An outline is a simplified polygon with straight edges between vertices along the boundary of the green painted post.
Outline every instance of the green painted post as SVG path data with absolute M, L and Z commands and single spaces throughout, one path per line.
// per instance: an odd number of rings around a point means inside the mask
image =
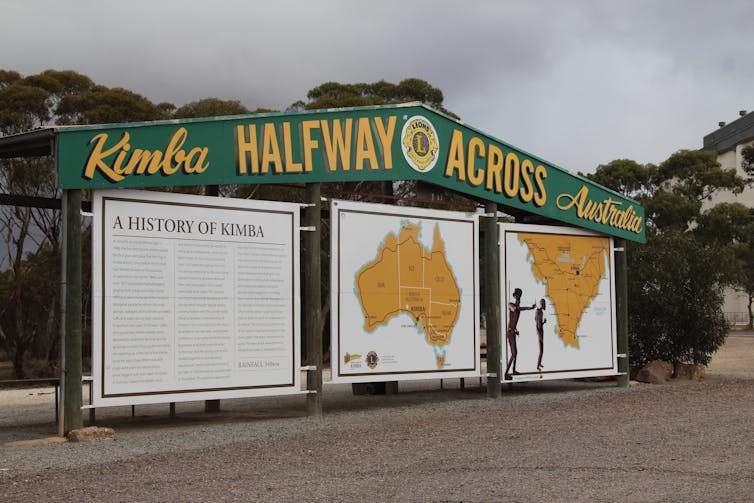
M 83 424 L 82 412 L 82 289 L 81 204 L 82 194 L 80 189 L 67 191 L 65 202 L 64 229 L 65 255 L 65 262 L 64 266 L 66 277 L 64 278 L 65 298 L 64 353 L 64 361 L 60 364 L 64 368 L 65 376 L 63 393 L 64 395 L 64 430 L 66 434 L 72 430 L 82 428 Z
M 500 270 L 499 235 L 497 217 L 497 203 L 486 202 L 485 207 L 484 229 L 485 283 L 485 302 L 487 350 L 487 396 L 491 398 L 498 398 L 501 394 L 501 349 L 500 326 Z
M 315 368 L 307 371 L 307 388 L 310 392 L 307 396 L 307 409 L 309 415 L 322 416 L 322 375 L 323 359 L 321 321 L 321 264 L 320 260 L 321 240 L 321 187 L 319 183 L 306 184 L 306 201 L 308 205 L 304 210 L 303 226 L 315 229 L 303 231 L 302 240 L 303 259 L 301 265 L 303 269 L 303 279 L 302 292 L 306 302 L 304 317 L 303 335 L 305 339 L 305 364 Z
M 221 409 L 221 403 L 219 399 L 213 400 L 205 400 L 205 413 L 219 413 Z M 213 197 L 219 197 L 219 185 L 209 185 L 204 187 L 205 195 Z
M 618 369 L 619 374 L 617 383 L 619 387 L 629 387 L 629 367 L 628 318 L 627 266 L 627 244 L 625 240 L 621 239 L 615 239 L 614 246 L 616 250 L 614 255 L 615 259 L 616 287 L 617 335 Z

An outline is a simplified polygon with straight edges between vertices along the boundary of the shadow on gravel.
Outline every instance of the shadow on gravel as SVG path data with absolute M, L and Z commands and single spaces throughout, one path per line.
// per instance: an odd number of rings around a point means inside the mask
M 136 431 L 157 428 L 175 428 L 307 417 L 306 396 L 300 395 L 272 398 L 268 397 L 222 400 L 220 412 L 204 412 L 204 402 L 190 402 L 176 403 L 176 416 L 170 417 L 169 404 L 138 405 L 133 408 L 125 406 L 96 409 L 94 423 L 89 422 L 88 412 L 84 410 L 84 425 L 108 426 L 118 431 Z M 487 400 L 486 384 L 476 379 L 466 379 L 465 386 L 462 390 L 459 379 L 444 380 L 442 390 L 438 381 L 423 381 L 401 382 L 398 394 L 353 395 L 350 385 L 325 385 L 323 399 L 323 411 L 324 415 L 351 412 L 395 409 L 463 401 Z M 57 431 L 50 408 L 37 403 L 15 405 L 15 424 L 0 426 L 0 444 L 13 441 L 25 440 L 55 435 Z M 593 382 L 588 380 L 567 380 L 563 381 L 544 381 L 528 383 L 503 384 L 501 398 L 531 394 L 561 394 L 616 386 L 614 381 Z

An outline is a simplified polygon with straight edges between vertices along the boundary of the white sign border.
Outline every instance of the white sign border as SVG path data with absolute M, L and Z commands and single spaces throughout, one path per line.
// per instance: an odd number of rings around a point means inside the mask
M 389 205 L 338 200 L 332 200 L 330 209 L 331 223 L 331 259 L 330 263 L 331 317 L 330 323 L 331 345 L 331 383 L 361 383 L 395 381 L 477 377 L 481 376 L 480 346 L 479 243 L 479 221 L 478 214 Z M 474 301 L 472 326 L 474 331 L 474 368 L 470 370 L 441 370 L 392 373 L 371 373 L 364 375 L 340 375 L 340 365 L 341 357 L 339 343 L 339 293 L 338 289 L 340 272 L 338 267 L 340 252 L 338 247 L 340 230 L 339 221 L 339 211 L 365 212 L 410 218 L 418 218 L 468 220 L 473 226 L 475 255 L 473 259 L 473 270 L 475 290 L 473 294 Z
M 500 327 L 502 356 L 500 381 L 505 383 L 592 377 L 614 376 L 618 374 L 617 355 L 617 321 L 615 275 L 615 258 L 614 237 L 607 235 L 573 227 L 507 223 L 499 223 L 500 275 L 500 296 L 501 306 Z M 612 366 L 598 369 L 571 369 L 560 371 L 552 371 L 511 375 L 511 379 L 506 380 L 504 375 L 509 353 L 506 337 L 508 299 L 506 295 L 506 258 L 505 239 L 506 232 L 523 232 L 549 234 L 561 234 L 577 236 L 607 238 L 609 243 L 610 275 L 610 294 L 611 326 Z
M 128 189 L 93 190 L 92 203 L 93 222 L 92 227 L 92 401 L 89 407 L 117 406 L 239 398 L 286 395 L 307 393 L 301 390 L 301 342 L 300 261 L 300 205 L 295 203 L 214 197 Z M 153 392 L 142 394 L 121 394 L 114 396 L 103 396 L 104 372 L 102 354 L 105 335 L 103 329 L 104 304 L 98 304 L 98 300 L 105 301 L 103 293 L 103 224 L 105 202 L 107 198 L 146 203 L 175 203 L 184 205 L 222 209 L 235 208 L 291 213 L 292 217 L 293 307 L 293 344 L 292 383 L 287 385 L 236 387 L 166 392 Z

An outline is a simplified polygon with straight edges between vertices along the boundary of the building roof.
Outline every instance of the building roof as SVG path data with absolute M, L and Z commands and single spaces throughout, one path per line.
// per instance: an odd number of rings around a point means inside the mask
M 703 149 L 722 153 L 734 149 L 737 145 L 754 140 L 754 112 L 750 112 L 736 120 L 719 128 L 719 129 L 703 137 Z

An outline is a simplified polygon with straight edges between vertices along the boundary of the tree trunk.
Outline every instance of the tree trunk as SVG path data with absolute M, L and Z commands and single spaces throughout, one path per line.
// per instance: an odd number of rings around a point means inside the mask
M 752 311 L 752 303 L 754 299 L 754 292 L 749 292 L 748 295 L 748 307 L 747 305 L 748 311 L 749 319 L 747 328 L 750 330 L 754 327 L 754 315 Z
M 15 374 L 17 379 L 24 379 L 25 375 L 23 367 L 24 354 L 26 350 L 23 313 L 22 290 L 22 285 L 20 267 L 17 273 L 16 272 L 14 290 L 14 312 L 15 334 L 15 353 L 13 356 L 13 362 Z
M 20 340 L 17 340 L 14 348 L 15 350 L 13 353 L 13 371 L 16 375 L 16 379 L 26 379 L 26 374 L 24 371 L 24 353 L 26 353 L 26 346 L 22 344 Z

